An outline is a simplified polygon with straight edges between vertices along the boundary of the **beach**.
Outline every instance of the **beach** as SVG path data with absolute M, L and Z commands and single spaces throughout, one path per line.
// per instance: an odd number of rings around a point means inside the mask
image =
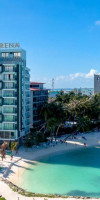
M 90 132 L 92 133 L 88 133 L 80 134 L 74 137 L 73 139 L 71 136 L 67 139 L 65 143 L 61 143 L 60 140 L 64 140 L 65 136 L 58 138 L 57 144 L 53 143 L 55 144 L 51 146 L 49 145 L 44 146 L 46 147 L 33 146 L 33 147 L 29 149 L 22 147 L 19 150 L 18 155 L 14 155 L 14 157 L 12 161 L 11 162 L 10 156 L 6 156 L 6 161 L 4 158 L 4 161 L 0 160 L 0 166 L 4 168 L 3 169 L 0 174 L 0 195 L 4 196 L 7 200 L 12 200 L 10 199 L 18 200 L 18 196 L 19 198 L 19 200 L 33 200 L 33 197 L 26 197 L 21 195 L 16 192 L 12 191 L 7 184 L 2 181 L 2 178 L 8 180 L 14 184 L 17 185 L 19 181 L 19 176 L 20 178 L 25 169 L 27 169 L 33 162 L 37 162 L 37 159 L 44 156 L 58 152 L 65 151 L 70 151 L 76 149 L 82 148 L 86 148 L 92 146 L 96 146 L 96 148 L 99 148 L 100 142 L 100 132 Z M 41 200 L 45 198 L 41 197 L 34 197 L 34 199 L 41 199 Z M 68 199 L 73 200 L 77 198 L 74 198 L 70 197 L 66 199 Z M 62 199 L 61 197 L 58 199 Z M 51 198 L 47 198 L 45 199 L 49 199 Z M 53 199 L 57 199 L 59 198 L 55 198 Z M 95 198 L 90 198 L 93 199 Z M 85 145 L 86 143 L 86 147 Z M 6 190 L 6 194 L 5 192 Z

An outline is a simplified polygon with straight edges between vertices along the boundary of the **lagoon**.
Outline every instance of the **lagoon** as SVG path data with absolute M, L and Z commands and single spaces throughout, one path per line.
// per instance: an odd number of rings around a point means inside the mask
M 57 153 L 40 158 L 36 163 L 32 164 L 26 169 L 23 172 L 22 176 L 20 178 L 19 176 L 19 181 L 18 185 L 22 188 L 28 191 L 37 193 L 48 194 L 56 194 L 72 196 L 85 196 L 96 197 L 100 197 L 100 149 L 99 145 L 94 147 L 88 147 L 75 150 L 73 150 Z

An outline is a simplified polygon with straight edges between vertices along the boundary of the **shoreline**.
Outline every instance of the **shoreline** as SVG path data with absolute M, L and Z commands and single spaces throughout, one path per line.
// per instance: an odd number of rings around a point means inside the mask
M 91 133 L 81 134 L 78 136 L 76 137 L 79 139 L 71 139 L 67 140 L 67 145 L 66 143 L 60 144 L 54 145 L 56 146 L 40 149 L 35 149 L 36 151 L 34 153 L 36 154 L 33 154 L 33 152 L 31 149 L 28 151 L 23 153 L 27 154 L 25 155 L 25 159 L 22 158 L 20 161 L 18 161 L 19 168 L 12 166 L 12 170 L 13 170 L 15 174 L 14 175 L 10 174 L 10 175 L 7 179 L 13 183 L 15 184 L 19 182 L 18 180 L 19 178 L 17 177 L 21 176 L 25 169 L 23 166 L 27 168 L 28 167 L 32 164 L 38 162 L 38 160 L 42 158 L 43 157 L 51 155 L 56 153 L 68 151 L 72 151 L 80 149 L 96 146 L 99 146 L 100 144 L 100 132 L 94 132 L 93 131 L 92 140 L 90 140 L 91 136 Z M 80 137 L 85 136 L 87 139 L 87 141 L 86 141 Z M 86 147 L 84 146 L 84 142 L 88 144 L 87 145 Z M 95 137 L 96 135 L 97 137 L 97 138 Z
M 6 181 L 7 180 L 17 186 L 19 179 L 24 171 L 25 170 L 32 164 L 35 162 L 38 162 L 37 159 L 48 155 L 57 153 L 66 151 L 70 151 L 85 148 L 95 146 L 100 146 L 100 132 L 90 132 L 92 133 L 81 134 L 76 136 L 76 139 L 69 139 L 67 140 L 67 144 L 65 143 L 56 145 L 51 147 L 39 149 L 35 148 L 30 149 L 27 151 L 26 152 L 25 148 L 21 148 L 18 155 L 16 156 L 14 156 L 14 160 L 9 162 L 10 159 L 11 158 L 7 156 L 7 161 L 9 164 L 7 168 L 2 175 L 1 178 L 3 177 Z M 73 200 L 78 198 L 76 197 L 66 197 L 66 199 L 71 199 Z M 81 137 L 85 136 L 86 140 L 86 141 Z M 55 199 L 59 199 L 62 197 L 59 195 L 61 197 L 53 198 Z M 33 200 L 33 198 L 29 197 L 26 198 L 27 200 L 28 198 Z M 84 146 L 84 143 L 88 144 L 87 145 L 87 147 Z M 4 194 L 3 195 L 0 190 L 0 193 L 1 194 L 5 197 Z M 36 200 L 40 199 L 38 198 L 40 197 L 36 197 Z M 99 199 L 97 198 L 89 198 L 92 199 Z M 84 197 L 82 197 L 82 199 L 87 199 Z M 25 196 L 24 197 L 23 199 L 25 199 Z M 10 187 L 9 190 L 11 190 Z M 6 199 L 9 200 L 11 199 Z M 1 165 L 1 161 L 0 163 Z M 20 198 L 22 199 L 22 197 Z M 41 196 L 40 198 L 42 198 Z M 17 194 L 18 196 L 18 193 Z

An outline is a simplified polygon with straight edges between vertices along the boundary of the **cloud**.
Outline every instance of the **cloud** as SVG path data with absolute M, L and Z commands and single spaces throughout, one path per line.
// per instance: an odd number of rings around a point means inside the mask
M 54 78 L 55 89 L 56 88 L 57 88 L 74 87 L 72 88 L 77 87 L 93 87 L 93 82 L 94 74 L 98 74 L 96 73 L 100 74 L 96 69 L 91 69 L 86 73 L 78 72 L 71 74 L 64 74 L 66 73 L 59 75 L 61 76 L 55 76 L 55 75 L 51 77 L 47 78 L 48 77 L 45 77 L 41 79 L 40 78 L 33 80 L 35 81 L 39 81 L 40 83 L 40 81 L 45 83 L 47 83 L 43 86 L 47 88 L 52 88 L 52 78 Z
M 96 20 L 98 21 L 95 21 L 95 25 L 98 26 L 100 26 L 100 20 Z
M 69 76 L 71 80 L 81 77 L 84 77 L 85 74 L 83 73 L 77 72 L 79 73 L 71 74 Z
M 91 69 L 89 73 L 85 74 L 85 78 L 93 78 L 94 76 L 95 73 L 96 75 L 97 71 L 98 70 L 92 69 Z
M 63 80 L 65 80 L 69 77 L 67 76 L 61 75 L 63 76 L 60 76 L 56 77 L 56 81 Z
M 55 79 L 56 81 L 65 80 L 72 80 L 80 78 L 90 79 L 93 78 L 95 73 L 97 73 L 97 70 L 93 69 L 91 69 L 88 73 L 76 72 L 78 73 L 71 74 L 64 76 L 64 75 L 56 77 Z

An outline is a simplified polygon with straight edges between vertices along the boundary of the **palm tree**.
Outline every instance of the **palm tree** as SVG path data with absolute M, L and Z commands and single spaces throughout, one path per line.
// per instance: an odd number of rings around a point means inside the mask
M 1 154 L 2 162 L 5 157 L 6 153 L 6 148 L 8 147 L 8 143 L 6 142 L 4 142 L 1 146 Z
M 44 106 L 41 110 L 41 115 L 45 122 L 46 128 L 46 129 L 50 131 L 50 134 L 51 132 L 53 136 L 54 135 L 56 128 L 57 127 L 65 121 L 65 114 L 64 109 L 61 104 L 60 104 L 53 102 L 52 103 L 48 103 L 44 105 Z M 56 135 L 58 132 L 57 130 Z
M 11 161 L 13 157 L 13 152 L 17 149 L 18 145 L 18 142 L 16 142 L 12 141 L 11 144 Z
M 91 122 L 89 118 L 87 117 L 89 116 L 85 116 L 83 117 L 78 120 L 78 125 L 77 123 L 78 130 L 83 132 L 88 131 L 90 130 Z

